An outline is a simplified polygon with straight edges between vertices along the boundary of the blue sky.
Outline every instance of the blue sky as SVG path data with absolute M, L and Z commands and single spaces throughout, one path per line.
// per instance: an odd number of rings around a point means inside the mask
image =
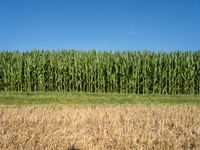
M 195 50 L 200 49 L 200 0 L 0 0 L 0 50 L 29 50 L 34 48 L 41 49 L 71 49 L 88 50 L 92 49 L 103 50 L 141 50 L 145 49 L 152 50 L 164 50 L 168 51 L 180 49 L 183 50 Z

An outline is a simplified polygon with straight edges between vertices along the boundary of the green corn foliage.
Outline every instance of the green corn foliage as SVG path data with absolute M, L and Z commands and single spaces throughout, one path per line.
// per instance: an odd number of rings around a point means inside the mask
M 112 92 L 125 93 L 148 94 L 156 93 L 163 94 L 200 94 L 200 51 L 188 51 L 184 52 L 180 51 L 172 52 L 161 52 L 139 51 L 123 51 L 125 52 L 117 51 L 118 52 L 98 51 L 93 50 L 91 51 L 61 50 L 56 51 L 42 50 L 34 50 L 27 52 L 14 51 L 12 52 L 4 51 L 0 52 L 0 91 L 23 91 L 27 92 L 36 91 L 52 91 L 75 92 L 83 91 L 84 92 Z

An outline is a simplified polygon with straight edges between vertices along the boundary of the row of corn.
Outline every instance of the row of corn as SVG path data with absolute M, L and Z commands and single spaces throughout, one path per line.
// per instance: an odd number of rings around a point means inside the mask
M 93 50 L 89 51 L 63 50 L 54 51 L 42 50 L 33 50 L 28 52 L 14 51 L 4 51 L 0 52 L 0 91 L 23 91 L 27 92 L 34 91 L 62 91 L 73 92 L 77 91 L 90 92 L 111 92 L 145 94 L 155 93 L 164 94 L 200 94 L 200 51 L 188 51 L 184 52 L 180 51 L 172 52 L 161 52 L 139 51 L 119 51 L 115 52 L 101 51 L 97 51 Z

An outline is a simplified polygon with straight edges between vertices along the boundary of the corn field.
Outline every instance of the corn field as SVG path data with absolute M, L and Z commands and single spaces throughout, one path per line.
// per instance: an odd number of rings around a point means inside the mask
M 184 52 L 180 51 L 172 52 L 161 52 L 139 51 L 110 52 L 104 51 L 82 51 L 70 50 L 48 51 L 33 50 L 28 52 L 14 51 L 11 52 L 5 51 L 0 52 L 0 91 L 23 91 L 27 92 L 34 91 L 59 91 L 74 92 L 78 91 L 89 92 L 114 92 L 125 93 L 148 94 L 152 93 L 167 94 L 200 94 L 200 51 L 188 51 Z

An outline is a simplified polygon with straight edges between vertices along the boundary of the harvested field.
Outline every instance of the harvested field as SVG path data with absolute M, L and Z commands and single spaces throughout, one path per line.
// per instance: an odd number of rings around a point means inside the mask
M 47 149 L 66 149 L 69 147 L 74 145 L 76 148 L 83 149 L 97 150 L 102 149 L 153 149 L 200 149 L 200 107 L 198 106 L 179 105 L 169 106 L 164 105 L 152 106 L 135 105 L 133 106 L 67 106 L 45 107 L 44 106 L 16 107 L 0 106 L 0 149 L 25 149 L 29 150 L 34 149 L 40 150 Z

